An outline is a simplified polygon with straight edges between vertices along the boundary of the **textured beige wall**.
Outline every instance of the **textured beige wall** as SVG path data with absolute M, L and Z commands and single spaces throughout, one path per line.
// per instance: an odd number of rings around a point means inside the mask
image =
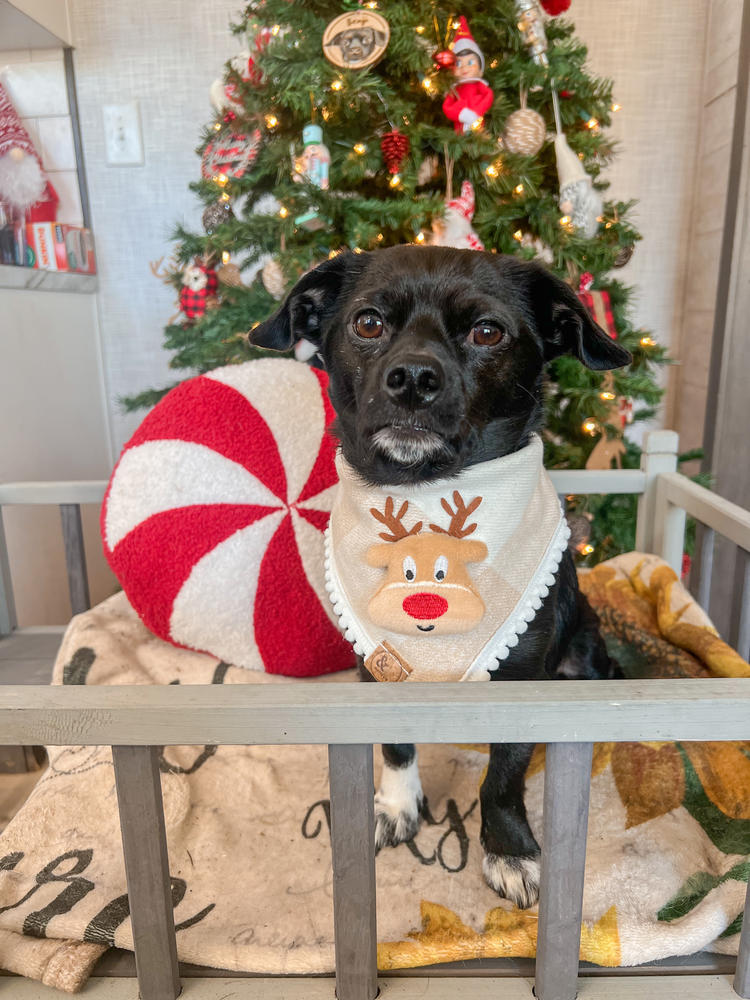
M 187 185 L 199 178 L 200 162 L 194 151 L 204 124 L 212 117 L 207 94 L 212 81 L 220 75 L 224 62 L 242 46 L 229 32 L 229 23 L 242 7 L 236 0 L 210 0 L 200 3 L 177 0 L 133 0 L 129 3 L 104 3 L 99 0 L 73 0 L 70 4 L 74 35 L 76 80 L 94 232 L 96 236 L 100 278 L 99 299 L 108 400 L 117 452 L 143 417 L 125 415 L 117 403 L 118 397 L 176 380 L 161 345 L 164 323 L 175 312 L 174 293 L 150 274 L 149 262 L 171 253 L 170 232 L 177 221 L 200 230 L 201 206 Z M 116 167 L 105 164 L 102 104 L 138 101 L 143 131 L 145 163 L 142 167 Z
M 710 10 L 701 98 L 699 139 L 686 271 L 682 326 L 673 347 L 673 355 L 678 364 L 673 370 L 667 405 L 667 420 L 679 433 L 684 448 L 693 448 L 702 446 L 715 306 L 724 218 L 735 99 L 742 0 L 712 0 Z
M 101 275 L 100 301 L 108 394 L 118 448 L 139 419 L 122 415 L 115 397 L 168 381 L 167 356 L 160 348 L 163 324 L 173 310 L 173 294 L 149 275 L 148 262 L 170 251 L 169 232 L 176 219 L 199 226 L 199 208 L 186 185 L 198 176 L 199 164 L 194 152 L 201 126 L 210 118 L 207 90 L 225 60 L 240 47 L 226 26 L 240 5 L 230 0 L 186 4 L 180 0 L 134 0 L 129 4 L 107 4 L 94 0 L 71 0 L 76 49 L 75 58 L 84 143 Z M 622 277 L 637 286 L 636 322 L 653 329 L 664 342 L 673 341 L 681 322 L 701 88 L 704 41 L 709 0 L 681 0 L 677 17 L 674 4 L 647 0 L 576 0 L 572 10 L 580 36 L 588 43 L 592 70 L 616 80 L 615 95 L 623 110 L 616 116 L 614 134 L 622 149 L 610 171 L 615 196 L 640 199 L 637 217 L 645 238 Z M 137 168 L 109 167 L 104 163 L 102 103 L 139 100 L 144 133 L 145 165 Z
M 696 150 L 699 139 L 705 36 L 711 0 L 685 0 L 679 3 L 648 0 L 577 0 L 570 9 L 580 35 L 589 47 L 589 64 L 593 70 L 614 80 L 614 97 L 624 108 L 614 116 L 612 135 L 621 145 L 608 173 L 612 196 L 639 200 L 633 216 L 643 236 L 630 263 L 617 274 L 636 289 L 634 316 L 636 325 L 652 330 L 657 340 L 674 350 L 682 328 L 696 164 Z M 658 424 L 669 426 L 669 420 L 662 417 Z

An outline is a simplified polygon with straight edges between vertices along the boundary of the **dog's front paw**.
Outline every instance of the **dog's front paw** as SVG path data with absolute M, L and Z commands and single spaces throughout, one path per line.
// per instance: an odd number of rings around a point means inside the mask
M 483 862 L 483 872 L 487 884 L 501 896 L 509 900 L 522 910 L 532 906 L 538 901 L 540 876 L 540 861 L 538 856 L 524 857 L 486 853 Z
M 396 846 L 401 843 L 411 840 L 417 834 L 420 824 L 423 799 L 418 800 L 408 808 L 402 808 L 397 804 L 383 799 L 379 792 L 375 797 L 375 842 L 376 850 L 388 846 Z

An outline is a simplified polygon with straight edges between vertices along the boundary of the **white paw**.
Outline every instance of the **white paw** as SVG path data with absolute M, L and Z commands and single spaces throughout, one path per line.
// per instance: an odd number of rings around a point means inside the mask
M 538 902 L 540 874 L 540 862 L 538 858 L 528 857 L 506 856 L 486 853 L 483 860 L 483 872 L 487 884 L 501 896 L 509 900 L 521 909 L 526 909 Z
M 420 823 L 420 813 L 424 799 L 419 776 L 416 758 L 408 766 L 400 768 L 391 768 L 384 762 L 380 788 L 375 796 L 375 845 L 377 850 L 385 846 L 393 846 L 412 839 L 418 831 Z

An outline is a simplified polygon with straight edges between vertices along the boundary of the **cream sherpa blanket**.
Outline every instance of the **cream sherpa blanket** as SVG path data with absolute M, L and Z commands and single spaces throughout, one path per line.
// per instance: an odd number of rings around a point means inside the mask
M 254 748 L 201 746 L 165 749 L 160 760 L 180 960 L 236 970 L 295 974 L 332 972 L 333 952 L 328 790 L 325 747 Z M 593 765 L 581 957 L 604 966 L 629 965 L 704 949 L 736 953 L 750 858 L 750 744 L 599 744 Z M 50 748 L 50 765 L 27 802 L 0 837 L 0 966 L 66 990 L 80 988 L 105 948 L 132 948 L 110 750 L 80 747 Z M 389 969 L 480 957 L 534 955 L 537 910 L 521 911 L 498 899 L 482 879 L 477 792 L 488 757 L 481 747 L 430 746 L 419 749 L 422 778 L 430 813 L 414 842 L 380 852 L 377 858 L 379 965 Z M 612 638 L 629 656 L 628 671 L 641 675 L 711 673 L 736 676 L 750 674 L 750 667 L 723 644 L 669 569 L 654 558 L 630 554 L 598 567 L 582 581 Z M 311 683 L 235 669 L 204 655 L 178 649 L 150 635 L 120 594 L 71 622 L 55 667 L 54 682 L 67 684 L 188 683 Z M 526 801 L 532 829 L 540 837 L 544 750 L 538 749 L 528 771 Z M 353 679 L 349 673 L 327 677 L 327 683 Z

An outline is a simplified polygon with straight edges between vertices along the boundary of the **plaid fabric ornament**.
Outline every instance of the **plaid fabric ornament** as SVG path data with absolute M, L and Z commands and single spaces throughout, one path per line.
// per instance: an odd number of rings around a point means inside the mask
M 220 137 L 208 144 L 203 152 L 201 172 L 204 179 L 211 180 L 222 174 L 236 179 L 241 178 L 257 157 L 261 143 L 261 131 L 255 128 L 249 135 L 233 133 L 226 137 Z
M 183 286 L 180 292 L 180 307 L 187 319 L 192 321 L 200 318 L 205 314 L 210 299 L 216 295 L 218 288 L 218 277 L 215 270 L 197 262 L 183 271 Z
M 578 298 L 588 310 L 596 323 L 609 334 L 612 339 L 618 339 L 609 295 L 606 291 L 598 290 L 592 290 L 593 276 L 590 272 L 585 272 L 581 275 L 578 293 Z

